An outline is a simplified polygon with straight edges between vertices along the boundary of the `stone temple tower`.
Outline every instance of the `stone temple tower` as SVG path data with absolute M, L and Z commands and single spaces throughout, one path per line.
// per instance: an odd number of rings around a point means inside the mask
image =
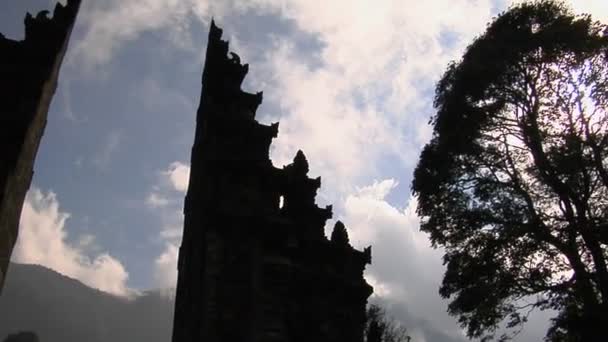
M 48 18 L 48 11 L 43 11 L 34 17 L 28 13 L 25 19 L 25 40 L 15 41 L 0 35 L 0 255 L 0 292 L 3 285 L 13 248 L 17 238 L 20 216 L 26 193 L 31 183 L 35 158 L 46 124 L 48 110 L 56 88 L 60 69 L 80 4 L 81 0 L 68 0 L 66 6 L 57 3 L 52 18 Z
M 256 111 L 262 100 L 262 93 L 253 94 L 242 91 L 241 86 L 248 69 L 233 52 L 228 55 L 228 43 L 221 40 L 222 31 L 211 22 L 202 83 L 202 92 L 191 159 L 191 175 L 184 208 L 185 217 L 183 239 L 179 254 L 173 342 L 296 342 L 362 342 L 366 302 L 373 289 L 362 278 L 365 265 L 371 263 L 371 247 L 359 252 L 350 245 L 346 228 L 338 221 L 329 240 L 324 235 L 324 224 L 332 215 L 332 207 L 320 208 L 315 204 L 316 193 L 321 184 L 320 178 L 308 178 L 308 163 L 303 153 L 299 150 L 291 164 L 280 168 L 274 167 L 269 158 L 269 146 L 278 133 L 278 123 L 264 126 L 255 120 Z

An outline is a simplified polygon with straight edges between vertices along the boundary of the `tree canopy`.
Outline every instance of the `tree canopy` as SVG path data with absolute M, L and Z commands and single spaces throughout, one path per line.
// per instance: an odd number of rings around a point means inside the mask
M 412 190 L 418 197 L 418 212 L 422 219 L 421 229 L 429 233 L 433 245 L 445 249 L 444 262 L 447 267 L 440 290 L 442 296 L 450 299 L 448 311 L 457 317 L 470 337 L 491 337 L 504 319 L 512 329 L 524 323 L 531 309 L 557 310 L 546 338 L 556 341 L 593 341 L 608 333 L 608 28 L 587 15 L 575 15 L 563 3 L 555 1 L 539 1 L 518 5 L 499 15 L 467 49 L 461 60 L 450 64 L 437 86 L 434 104 L 437 113 L 432 117 L 433 137 L 423 150 L 414 175 Z
M 387 313 L 385 309 L 375 303 L 368 306 L 366 312 L 365 335 L 365 342 L 410 342 L 411 338 L 407 333 L 407 329 Z

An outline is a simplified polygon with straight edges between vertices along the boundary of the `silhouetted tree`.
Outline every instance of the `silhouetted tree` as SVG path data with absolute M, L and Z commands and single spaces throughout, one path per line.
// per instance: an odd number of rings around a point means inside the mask
M 540 1 L 518 5 L 499 15 L 467 49 L 461 61 L 451 64 L 437 85 L 434 105 L 437 111 L 431 122 L 435 129 L 431 142 L 425 146 L 414 175 L 413 191 L 418 197 L 418 213 L 422 218 L 421 229 L 429 234 L 434 247 L 444 247 L 447 268 L 440 290 L 441 296 L 451 299 L 448 309 L 450 314 L 457 316 L 469 337 L 491 337 L 504 319 L 509 328 L 521 326 L 532 308 L 558 310 L 546 339 L 557 341 L 595 341 L 608 336 L 608 142 L 608 31 L 605 25 L 593 21 L 589 15 L 574 15 L 562 2 Z
M 410 337 L 407 333 L 407 329 L 394 319 L 388 315 L 388 313 L 381 307 L 375 304 L 371 304 L 368 308 L 366 314 L 365 337 L 365 342 L 410 342 Z
M 4 342 L 39 342 L 38 336 L 35 333 L 31 332 L 18 332 L 20 333 L 10 334 L 4 339 Z

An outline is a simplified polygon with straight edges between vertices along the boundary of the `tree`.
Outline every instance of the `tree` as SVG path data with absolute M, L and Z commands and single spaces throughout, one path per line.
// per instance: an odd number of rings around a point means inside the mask
M 587 15 L 574 15 L 562 2 L 538 1 L 518 5 L 499 15 L 467 49 L 461 60 L 450 64 L 437 86 L 434 104 L 437 113 L 430 119 L 434 129 L 432 139 L 424 148 L 414 174 L 412 190 L 418 197 L 418 213 L 421 218 L 421 230 L 429 233 L 432 244 L 445 250 L 444 261 L 447 267 L 440 289 L 441 296 L 451 299 L 447 310 L 458 319 L 470 337 L 492 338 L 504 320 L 509 328 L 521 328 L 531 310 L 557 310 L 546 339 L 556 341 L 594 341 L 608 335 L 608 115 L 608 28 Z
M 371 304 L 368 308 L 366 313 L 365 336 L 365 342 L 410 342 L 410 336 L 407 335 L 407 329 L 394 319 L 388 315 L 385 309 L 375 304 Z

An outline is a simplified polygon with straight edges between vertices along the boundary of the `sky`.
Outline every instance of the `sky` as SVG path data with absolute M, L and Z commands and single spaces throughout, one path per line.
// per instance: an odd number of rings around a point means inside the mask
M 301 0 L 84 0 L 69 46 L 37 159 L 33 181 L 24 205 L 19 236 L 12 261 L 41 264 L 98 289 L 126 297 L 144 289 L 175 287 L 177 254 L 181 239 L 183 201 L 188 180 L 190 154 L 209 24 L 212 16 L 242 61 L 251 65 L 243 89 L 250 92 L 264 91 L 264 101 L 257 113 L 258 120 L 265 124 L 280 121 L 279 134 L 271 146 L 271 159 L 277 168 L 289 163 L 301 148 L 310 162 L 310 177 L 322 176 L 322 186 L 316 199 L 319 206 L 333 204 L 335 217 L 326 224 L 329 229 L 337 218 L 346 224 L 352 244 L 360 249 L 372 244 L 372 264 L 366 271 L 366 278 L 375 288 L 375 300 L 381 301 L 410 331 L 414 341 L 461 341 L 465 338 L 455 319 L 446 313 L 447 302 L 437 295 L 443 272 L 442 252 L 431 247 L 427 235 L 419 231 L 416 203 L 409 189 L 418 154 L 433 132 L 427 122 L 433 113 L 434 85 L 450 61 L 457 60 L 471 40 L 483 33 L 487 23 L 512 3 L 506 0 L 343 0 L 323 1 Z M 24 14 L 54 7 L 54 0 L 8 0 L 0 2 L 0 32 L 12 39 L 22 40 Z M 594 18 L 608 23 L 608 2 L 601 0 L 570 0 L 573 10 L 592 14 Z M 544 334 L 548 313 L 534 315 L 518 340 L 539 340 Z

